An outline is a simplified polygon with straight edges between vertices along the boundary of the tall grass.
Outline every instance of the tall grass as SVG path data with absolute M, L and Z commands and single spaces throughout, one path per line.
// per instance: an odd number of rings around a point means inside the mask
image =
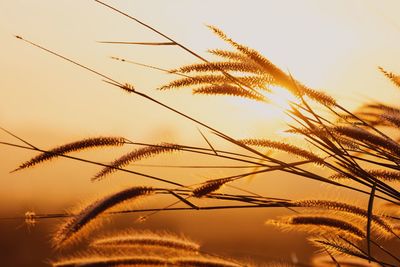
M 170 90 L 178 88 L 190 88 L 194 94 L 238 96 L 267 104 L 271 88 L 278 87 L 285 89 L 296 97 L 296 101 L 289 101 L 290 108 L 285 111 L 292 120 L 287 131 L 300 136 L 312 147 L 308 149 L 295 146 L 285 141 L 253 138 L 239 139 L 228 135 L 138 90 L 134 86 L 119 81 L 17 35 L 22 40 L 97 75 L 107 83 L 157 104 L 194 123 L 236 147 L 235 151 L 220 150 L 202 134 L 209 148 L 166 143 L 154 144 L 135 143 L 124 137 L 91 137 L 53 148 L 39 148 L 5 130 L 9 134 L 25 142 L 25 145 L 1 142 L 1 144 L 37 151 L 38 155 L 20 165 L 15 171 L 21 171 L 56 158 L 68 158 L 90 164 L 102 166 L 102 170 L 93 176 L 92 180 L 97 181 L 114 172 L 124 172 L 163 182 L 166 186 L 161 188 L 141 187 L 128 188 L 100 198 L 74 214 L 48 215 L 29 213 L 29 220 L 51 217 L 67 217 L 53 238 L 56 248 L 63 248 L 80 241 L 86 231 L 93 231 L 95 223 L 103 216 L 121 213 L 145 211 L 145 209 L 122 210 L 120 206 L 141 196 L 166 195 L 187 206 L 178 209 L 172 205 L 164 208 L 146 209 L 154 212 L 162 212 L 182 210 L 264 208 L 285 207 L 295 214 L 266 222 L 280 228 L 293 231 L 305 231 L 310 234 L 310 242 L 328 256 L 328 262 L 341 267 L 342 255 L 364 262 L 356 266 L 366 266 L 373 263 L 379 266 L 400 266 L 399 251 L 390 251 L 380 244 L 380 238 L 392 239 L 398 244 L 400 238 L 396 222 L 400 219 L 396 214 L 378 212 L 375 203 L 376 198 L 398 210 L 400 203 L 400 195 L 397 184 L 400 180 L 400 142 L 383 128 L 390 128 L 394 134 L 400 128 L 400 108 L 377 102 L 365 104 L 361 111 L 348 111 L 337 100 L 325 93 L 306 86 L 289 73 L 282 70 L 257 51 L 233 40 L 217 27 L 209 26 L 212 32 L 231 46 L 232 50 L 209 49 L 211 55 L 218 57 L 217 61 L 210 61 L 150 26 L 123 12 L 97 0 L 103 6 L 137 22 L 165 38 L 167 42 L 157 43 L 135 42 L 130 45 L 171 45 L 179 47 L 193 55 L 201 61 L 170 70 L 165 70 L 155 66 L 151 67 L 180 77 L 163 86 L 160 90 Z M 143 233 L 131 231 L 91 240 L 86 252 L 53 261 L 53 266 L 243 266 L 249 265 L 201 251 L 200 246 L 194 242 L 168 234 Z M 241 194 L 219 194 L 221 186 L 232 187 L 231 182 L 247 177 L 275 171 L 280 171 L 295 175 L 300 179 L 310 179 L 322 184 L 328 184 L 369 197 L 368 206 L 363 207 L 331 199 L 315 199 L 297 200 L 271 198 L 250 192 L 244 188 L 235 188 L 241 190 Z M 228 161 L 246 164 L 246 171 L 227 177 L 211 179 L 199 184 L 182 184 L 172 180 L 143 173 L 129 168 L 129 163 L 175 151 L 186 153 L 208 155 L 211 161 L 214 156 Z M 68 155 L 72 152 L 108 146 L 122 146 L 133 147 L 129 152 L 108 163 L 98 162 Z M 264 152 L 265 148 L 280 151 L 299 160 L 288 161 L 274 154 Z M 400 76 L 380 68 L 381 72 L 399 88 Z M 195 199 L 211 199 L 222 204 L 198 206 L 191 201 Z M 322 167 L 330 171 L 328 175 L 319 174 L 313 168 Z M 268 266 L 288 266 L 273 262 Z M 109 44 L 119 44 L 114 41 L 103 41 Z

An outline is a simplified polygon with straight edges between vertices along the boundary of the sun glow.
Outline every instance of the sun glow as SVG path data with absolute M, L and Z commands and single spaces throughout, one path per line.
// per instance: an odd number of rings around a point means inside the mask
M 291 103 L 300 103 L 299 99 L 287 90 L 283 88 L 279 87 L 271 87 L 271 92 L 266 95 L 271 102 L 271 104 L 285 111 L 289 109 L 290 109 Z
M 291 107 L 291 103 L 299 103 L 299 99 L 297 98 L 287 90 L 281 87 L 274 86 L 270 88 L 272 90 L 269 92 L 265 92 L 259 91 L 264 95 L 268 101 L 267 103 L 251 103 L 251 108 L 256 113 L 261 115 L 263 119 L 268 118 L 274 121 L 278 121 L 286 123 L 290 122 L 290 118 L 286 113 Z

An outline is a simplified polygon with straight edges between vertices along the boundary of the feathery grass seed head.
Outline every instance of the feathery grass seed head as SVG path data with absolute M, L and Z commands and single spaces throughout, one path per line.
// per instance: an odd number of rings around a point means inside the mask
M 321 252 L 323 252 L 327 251 L 333 255 L 340 255 L 353 256 L 364 259 L 365 259 L 369 258 L 354 247 L 347 243 L 337 238 L 325 238 L 319 237 L 317 238 L 310 238 L 309 241 L 314 245 L 322 249 Z
M 122 156 L 111 162 L 109 166 L 105 167 L 91 179 L 93 180 L 99 180 L 105 176 L 115 171 L 119 168 L 121 168 L 133 162 L 153 156 L 160 154 L 176 151 L 180 150 L 180 146 L 175 144 L 161 144 L 158 146 L 149 146 L 134 150 Z
M 217 95 L 226 95 L 242 97 L 262 102 L 266 102 L 266 98 L 262 95 L 258 93 L 244 89 L 234 85 L 226 84 L 222 84 L 224 85 L 214 85 L 206 86 L 194 89 L 193 90 L 193 94 Z
M 333 210 L 353 215 L 367 220 L 368 216 L 368 211 L 365 209 L 356 206 L 341 202 L 336 201 L 322 200 L 301 200 L 292 202 L 296 207 L 315 208 Z M 393 231 L 393 227 L 384 219 L 380 216 L 372 214 L 371 219 L 373 223 L 381 229 L 380 233 L 387 237 L 392 235 Z
M 199 198 L 204 196 L 210 193 L 214 192 L 218 190 L 225 184 L 233 180 L 232 178 L 223 178 L 219 179 L 216 179 L 207 181 L 194 189 L 191 194 L 195 197 Z
M 281 142 L 273 141 L 265 139 L 244 139 L 238 141 L 240 142 L 247 145 L 257 146 L 275 149 L 287 152 L 288 153 L 310 160 L 316 163 L 316 164 L 323 165 L 324 163 L 324 159 L 313 153 L 309 151 L 303 149 L 296 146 Z
M 168 233 L 155 233 L 147 231 L 128 231 L 123 233 L 97 239 L 91 243 L 91 246 L 100 247 L 125 247 L 142 246 L 146 246 L 165 247 L 169 249 L 188 251 L 194 252 L 199 250 L 200 246 L 196 243 L 186 238 L 181 237 Z
M 379 70 L 389 79 L 398 87 L 400 88 L 400 75 L 397 75 L 391 72 L 389 72 L 385 70 L 381 67 L 378 67 Z
M 269 220 L 265 223 L 275 225 L 283 229 L 294 230 L 302 230 L 311 233 L 318 233 L 316 234 L 326 233 L 327 229 L 331 230 L 335 230 L 339 233 L 347 234 L 353 237 L 358 239 L 362 239 L 366 237 L 366 235 L 364 231 L 358 227 L 348 222 L 330 217 L 318 216 L 297 215 L 295 216 L 291 216 L 285 217 L 279 220 Z
M 217 258 L 205 257 L 178 257 L 180 258 L 175 258 L 171 259 L 171 263 L 175 265 L 172 266 L 198 267 L 239 267 L 243 266 L 243 265 L 233 262 Z
M 121 137 L 92 137 L 69 143 L 53 148 L 34 157 L 30 160 L 20 165 L 16 170 L 20 170 L 22 169 L 31 167 L 38 164 L 52 159 L 64 154 L 83 150 L 93 148 L 99 147 L 114 146 L 121 146 L 125 143 L 125 139 Z
M 160 257 L 146 256 L 123 256 L 119 257 L 94 257 L 78 258 L 66 260 L 62 260 L 57 262 L 53 262 L 52 265 L 54 267 L 74 267 L 78 266 L 83 267 L 109 267 L 116 266 L 114 267 L 125 266 L 166 266 L 169 261 Z
M 357 140 L 366 142 L 371 145 L 379 147 L 387 150 L 393 153 L 400 157 L 400 145 L 396 142 L 394 140 L 373 134 L 364 129 L 359 127 L 349 126 L 337 126 L 333 128 L 337 133 L 351 138 Z
M 141 196 L 149 195 L 154 192 L 153 188 L 149 187 L 132 187 L 107 196 L 95 201 L 84 208 L 77 214 L 67 219 L 65 223 L 61 226 L 55 234 L 53 238 L 54 246 L 58 248 L 62 246 L 70 241 L 74 241 L 78 239 L 84 228 L 87 228 L 87 226 L 94 223 L 98 217 L 106 211 L 118 205 L 127 201 L 132 200 Z

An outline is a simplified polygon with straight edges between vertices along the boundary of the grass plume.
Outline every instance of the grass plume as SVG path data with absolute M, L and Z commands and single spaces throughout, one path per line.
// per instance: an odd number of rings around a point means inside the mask
M 60 247 L 72 240 L 78 238 L 83 229 L 87 227 L 89 224 L 93 224 L 98 216 L 117 205 L 127 201 L 132 200 L 139 197 L 151 194 L 155 190 L 150 187 L 132 187 L 107 196 L 95 201 L 84 208 L 77 214 L 67 220 L 58 230 L 53 237 L 53 243 L 56 248 Z
M 368 259 L 368 257 L 352 246 L 348 244 L 337 238 L 310 238 L 309 241 L 316 246 L 319 247 L 324 250 L 328 251 L 334 255 L 343 255 L 352 256 L 364 259 Z
M 125 143 L 125 139 L 121 137 L 92 137 L 69 143 L 65 144 L 51 149 L 38 155 L 27 161 L 23 163 L 16 169 L 13 171 L 16 171 L 27 168 L 32 167 L 38 164 L 43 162 L 48 161 L 61 155 L 69 153 L 98 147 L 117 146 L 121 146 Z
M 180 250 L 195 252 L 199 250 L 200 246 L 196 243 L 186 238 L 176 236 L 172 234 L 166 233 L 157 233 L 146 231 L 129 231 L 119 234 L 114 234 L 108 237 L 100 238 L 97 239 L 92 242 L 90 246 L 101 247 L 125 247 L 142 246 L 146 246 L 165 247 L 169 249 Z
M 221 68 L 225 71 L 245 72 L 257 74 L 262 74 L 261 70 L 255 65 L 244 62 L 235 62 L 230 61 L 226 62 L 216 62 L 200 63 L 188 65 L 169 71 L 172 73 L 178 72 L 182 73 L 199 72 L 219 72 Z
M 287 153 L 302 157 L 303 158 L 308 159 L 316 163 L 317 164 L 323 165 L 324 163 L 324 159 L 309 151 L 300 148 L 296 146 L 281 142 L 273 141 L 265 139 L 244 139 L 242 140 L 238 140 L 242 143 L 247 144 L 245 145 L 257 146 L 279 150 L 287 152 Z
M 160 89 L 162 90 L 196 86 L 207 84 L 232 84 L 231 79 L 223 75 L 219 75 L 205 74 L 203 75 L 199 75 L 188 77 L 183 78 L 173 81 L 168 84 L 161 87 Z M 267 85 L 273 84 L 274 81 L 268 76 L 247 75 L 249 76 L 243 76 L 235 78 L 242 83 L 246 84 L 252 87 L 262 88 L 263 89 L 267 89 Z
M 356 140 L 363 141 L 369 144 L 379 147 L 383 148 L 393 153 L 398 156 L 400 156 L 400 145 L 393 140 L 374 134 L 364 129 L 359 127 L 349 126 L 336 126 L 334 129 L 337 133 L 354 139 Z
M 115 168 L 120 168 L 125 166 L 133 162 L 153 156 L 160 154 L 171 152 L 179 150 L 179 146 L 174 144 L 162 144 L 158 146 L 151 146 L 145 147 L 138 149 L 136 149 L 118 158 L 109 164 L 110 166 L 105 167 L 98 173 L 91 180 L 99 180 L 117 170 Z
M 371 170 L 366 170 L 367 173 L 372 176 L 378 179 L 389 182 L 400 182 L 400 171 L 392 171 L 381 169 L 369 169 Z M 330 176 L 331 179 L 351 179 L 350 175 L 347 175 L 343 173 L 338 173 Z
M 329 217 L 321 216 L 296 215 L 286 217 L 278 221 L 274 220 L 270 220 L 265 223 L 275 225 L 284 229 L 301 230 L 311 233 L 325 233 L 330 230 L 332 230 L 346 234 L 358 239 L 363 239 L 366 237 L 366 233 L 363 230 L 356 226 L 343 220 L 338 219 Z
M 193 94 L 214 95 L 225 95 L 241 97 L 250 99 L 262 102 L 266 102 L 267 100 L 263 95 L 255 93 L 251 91 L 246 90 L 237 86 L 228 84 L 223 84 L 221 85 L 211 85 L 193 89 Z
M 302 200 L 298 201 L 294 201 L 293 204 L 298 207 L 313 208 L 332 210 L 347 213 L 367 220 L 368 215 L 368 211 L 365 209 L 356 206 L 341 202 L 336 201 L 322 200 Z M 372 215 L 372 220 L 377 226 L 381 228 L 381 232 L 386 236 L 390 236 L 394 233 L 393 228 L 387 221 L 380 216 L 376 215 Z
M 400 88 L 400 75 L 397 75 L 391 72 L 386 71 L 386 70 L 381 67 L 378 67 L 379 70 L 389 79 L 398 87 Z
M 114 257 L 104 256 L 102 257 L 98 256 L 96 257 L 74 258 L 75 259 L 57 261 L 52 263 L 52 267 L 74 267 L 78 266 L 83 267 L 104 267 L 108 266 L 111 267 L 116 266 L 114 267 L 123 266 L 165 266 L 170 262 L 162 257 L 146 256 L 124 256 Z
M 218 190 L 225 184 L 232 181 L 234 179 L 232 178 L 223 178 L 219 179 L 215 179 L 207 181 L 202 184 L 194 189 L 193 188 L 192 195 L 195 197 L 200 198 L 210 193 L 214 192 Z

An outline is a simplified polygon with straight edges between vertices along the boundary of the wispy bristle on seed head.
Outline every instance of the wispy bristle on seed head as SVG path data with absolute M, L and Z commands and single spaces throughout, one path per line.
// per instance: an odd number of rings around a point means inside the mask
M 91 137 L 93 138 L 88 138 L 77 141 L 59 146 L 42 153 L 34 157 L 28 161 L 20 165 L 16 170 L 19 170 L 31 167 L 38 164 L 52 159 L 64 154 L 83 150 L 92 148 L 110 146 L 121 146 L 125 143 L 125 139 L 121 137 Z
M 259 52 L 255 50 L 237 43 L 230 38 L 221 30 L 214 26 L 208 26 L 215 34 L 238 50 L 240 52 L 247 56 L 251 60 L 260 65 L 261 68 L 267 73 L 273 76 L 282 86 L 284 84 L 287 85 L 289 80 L 289 76 L 273 64 L 266 58 L 259 53 Z
M 324 92 L 319 91 L 303 86 L 301 88 L 301 92 L 305 95 L 309 97 L 311 99 L 326 106 L 331 107 L 336 105 L 337 103 L 335 99 Z
M 84 228 L 87 228 L 87 226 L 94 223 L 98 217 L 106 211 L 112 208 L 127 201 L 135 199 L 141 196 L 145 196 L 150 194 L 154 192 L 153 188 L 149 187 L 132 187 L 107 196 L 93 202 L 84 208 L 77 214 L 67 219 L 65 223 L 61 226 L 55 234 L 53 238 L 54 247 L 59 248 L 65 244 L 78 239 Z
M 117 266 L 166 266 L 169 262 L 168 260 L 160 257 L 148 256 L 130 256 L 108 257 L 102 257 L 94 257 L 76 258 L 68 260 L 64 260 L 52 263 L 52 267 L 73 267 L 77 266 L 86 267 L 94 267 Z
M 374 103 L 370 104 L 367 104 L 362 107 L 368 109 L 372 109 L 376 112 L 377 111 L 381 112 L 390 113 L 400 114 L 400 109 L 396 107 L 387 105 L 382 103 Z
M 180 149 L 180 145 L 163 143 L 156 146 L 149 146 L 134 150 L 122 156 L 111 162 L 109 166 L 105 167 L 91 179 L 93 180 L 99 180 L 105 176 L 115 171 L 119 168 L 121 168 L 133 162 L 153 156 L 160 154 L 176 151 Z
M 174 258 L 170 260 L 172 266 L 178 266 L 197 267 L 239 267 L 244 266 L 235 262 L 222 259 L 213 257 L 188 257 L 183 256 L 178 258 Z
M 371 170 L 366 170 L 367 173 L 371 176 L 380 180 L 390 182 L 400 182 L 400 171 L 392 171 L 380 169 L 375 169 Z M 342 173 L 338 173 L 330 176 L 330 179 L 345 179 L 352 178 L 348 175 Z
M 328 252 L 332 255 L 327 255 L 326 256 L 327 252 L 326 248 L 320 246 L 321 248 L 321 254 L 314 256 L 312 262 L 312 266 L 325 267 L 338 267 L 338 263 L 340 267 L 382 267 L 382 265 L 371 261 L 366 258 L 368 257 L 360 258 L 354 256 L 344 255 L 344 253 L 333 253 L 333 250 Z M 332 260 L 333 255 L 336 262 Z M 340 254 L 342 255 L 335 255 Z
M 160 90 L 198 86 L 205 85 L 203 84 L 221 85 L 228 84 L 232 84 L 232 79 L 226 75 L 210 74 L 205 74 L 203 75 L 198 75 L 190 77 L 181 78 L 173 81 L 168 84 L 161 87 Z M 247 76 L 234 77 L 241 83 L 254 88 L 267 89 L 268 87 L 267 85 L 274 83 L 274 80 L 270 77 L 265 75 L 259 76 L 261 75 L 251 75 Z
M 333 255 L 339 255 L 354 256 L 362 259 L 366 259 L 369 258 L 354 247 L 340 239 L 331 237 L 329 238 L 325 238 L 319 237 L 317 238 L 310 238 L 309 241 L 314 245 L 322 249 L 321 251 L 322 253 L 327 251 Z
M 368 170 L 367 172 L 372 176 L 385 181 L 392 182 L 400 182 L 400 171 L 392 171 L 379 169 L 376 169 L 372 170 Z
M 124 256 L 122 257 L 97 257 L 79 258 L 57 262 L 53 262 L 52 265 L 54 267 L 74 267 L 78 266 L 85 267 L 94 267 L 117 266 L 175 266 L 198 267 L 239 267 L 244 266 L 234 262 L 230 262 L 222 259 L 207 257 L 190 257 L 184 256 L 176 258 L 170 258 L 170 259 L 158 257 L 150 256 Z
M 397 75 L 391 72 L 389 72 L 385 70 L 381 67 L 378 67 L 379 70 L 389 79 L 398 87 L 400 87 L 400 75 Z
M 123 85 L 119 87 L 129 93 L 135 92 L 135 90 L 134 86 L 128 83 L 126 83 Z
M 336 201 L 322 200 L 301 200 L 297 201 L 294 201 L 293 204 L 298 207 L 313 208 L 332 210 L 342 212 L 356 216 L 367 220 L 368 216 L 368 211 L 365 209 L 356 206 L 341 202 Z M 380 216 L 373 214 L 372 213 L 371 218 L 372 222 L 381 229 L 380 233 L 387 237 L 391 237 L 393 233 L 393 227 L 384 219 Z
M 273 141 L 265 139 L 244 139 L 238 141 L 240 142 L 247 145 L 257 146 L 275 149 L 283 151 L 303 158 L 308 159 L 316 163 L 317 164 L 323 165 L 324 163 L 324 159 L 323 159 L 317 155 L 309 151 L 303 149 L 296 146 L 281 142 Z
M 219 72 L 222 70 L 226 71 L 245 72 L 258 74 L 262 74 L 261 70 L 256 66 L 258 65 L 251 64 L 244 62 L 236 62 L 229 61 L 225 62 L 213 62 L 199 63 L 183 66 L 176 69 L 169 71 L 173 73 L 176 72 L 184 73 L 197 72 Z
M 313 136 L 320 138 L 325 138 L 332 139 L 332 137 L 344 147 L 349 148 L 352 150 L 358 150 L 360 149 L 359 145 L 355 143 L 352 139 L 344 137 L 334 133 L 335 132 L 328 132 L 326 129 L 322 128 L 316 128 L 312 129 L 304 128 L 299 128 L 292 126 L 292 128 L 288 130 L 286 130 L 286 132 L 291 133 L 298 134 L 302 135 L 306 137 Z
M 226 85 L 213 85 L 201 87 L 199 88 L 193 89 L 193 94 L 217 95 L 226 95 L 242 97 L 262 102 L 266 102 L 266 98 L 262 95 L 258 93 L 244 89 L 234 85 L 224 84 Z
M 192 195 L 195 197 L 199 198 L 204 196 L 210 193 L 214 192 L 218 190 L 225 184 L 233 180 L 232 178 L 222 178 L 220 179 L 216 179 L 207 181 L 196 188 L 192 191 Z
M 400 156 L 400 146 L 398 143 L 391 139 L 371 133 L 364 129 L 359 127 L 349 126 L 337 126 L 333 128 L 338 134 L 346 136 L 357 140 L 366 142 L 371 145 L 379 147 L 394 153 L 395 154 Z
M 269 60 L 257 51 L 246 46 L 240 44 L 234 41 L 230 38 L 221 30 L 214 26 L 208 26 L 215 34 L 225 41 L 231 45 L 251 61 L 258 65 L 261 70 L 266 74 L 274 78 L 274 84 L 281 86 L 291 91 L 294 95 L 299 96 L 307 95 L 311 99 L 326 106 L 330 107 L 336 105 L 336 100 L 332 97 L 322 92 L 311 89 L 301 84 L 297 81 L 294 81 L 291 76 L 287 74 L 275 65 Z M 211 51 L 218 56 L 237 58 L 237 54 L 226 53 L 226 51 L 216 50 Z
M 291 216 L 285 217 L 279 220 L 270 220 L 265 223 L 275 225 L 284 229 L 297 230 L 301 230 L 306 231 L 310 233 L 315 233 L 319 234 L 323 233 L 327 233 L 328 229 L 330 231 L 334 230 L 338 233 L 346 234 L 358 239 L 362 239 L 366 237 L 366 235 L 364 231 L 358 227 L 348 222 L 338 219 L 329 217 L 319 216 L 295 215 L 297 216 Z
M 181 237 L 168 233 L 157 233 L 146 231 L 128 231 L 120 234 L 115 234 L 111 236 L 97 239 L 91 243 L 92 246 L 99 247 L 126 247 L 143 246 L 147 246 L 164 247 L 170 249 L 195 252 L 199 250 L 200 246 L 196 243 L 186 238 Z
M 387 112 L 388 113 L 380 114 L 381 118 L 387 121 L 394 126 L 400 128 L 400 113 L 396 113 L 392 112 L 391 113 Z
M 249 63 L 249 58 L 245 55 L 242 54 L 242 53 L 234 51 L 217 49 L 212 49 L 207 51 L 212 54 L 231 61 L 235 61 L 245 63 L 245 62 Z M 254 62 L 250 62 L 253 64 L 254 64 Z

